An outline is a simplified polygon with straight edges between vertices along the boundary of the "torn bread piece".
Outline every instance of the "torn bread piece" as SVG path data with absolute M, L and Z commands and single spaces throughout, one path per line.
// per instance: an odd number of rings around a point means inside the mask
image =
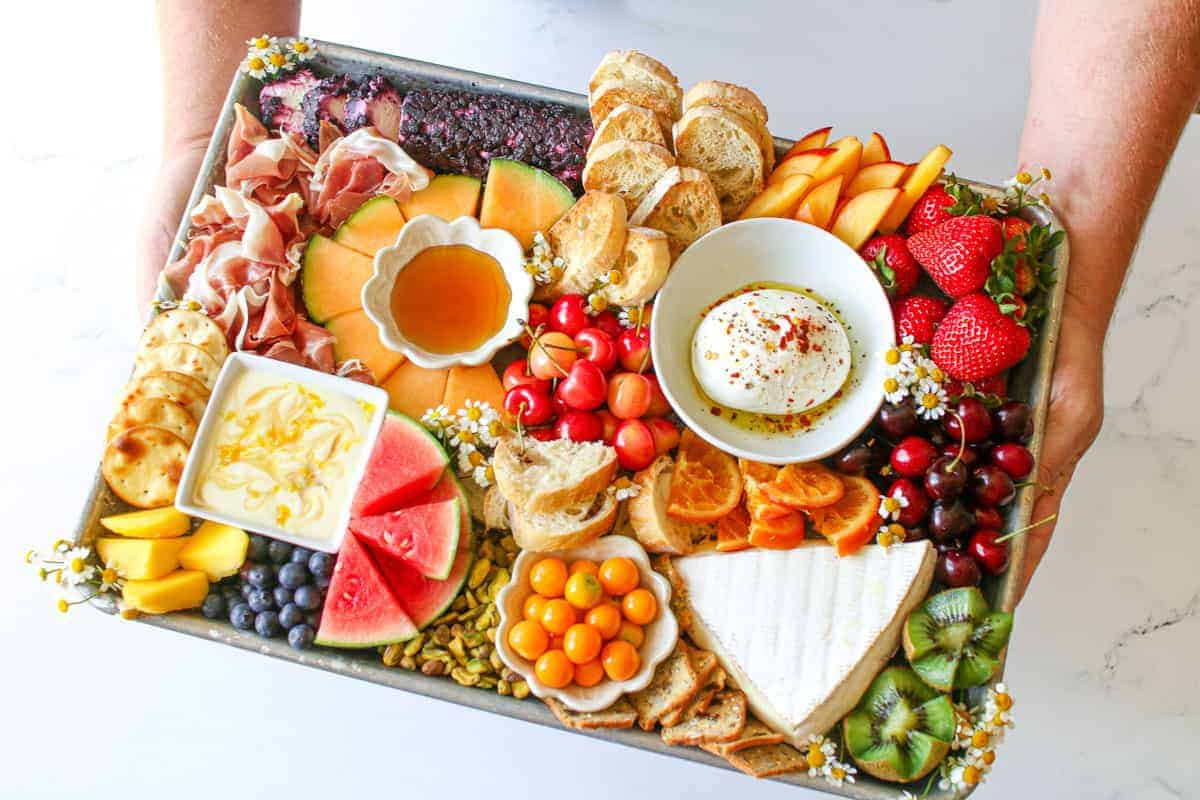
M 582 182 L 585 190 L 606 192 L 616 194 L 625 201 L 627 214 L 632 214 L 663 173 L 675 164 L 675 159 L 670 150 L 664 146 L 642 141 L 616 140 L 599 146 L 588 159 L 582 174 Z
M 684 166 L 675 166 L 663 173 L 630 217 L 630 224 L 658 229 L 667 235 L 672 262 L 695 240 L 722 224 L 722 210 L 716 190 L 708 175 L 701 170 Z
M 736 114 L 721 108 L 704 105 L 689 109 L 674 127 L 673 134 L 678 164 L 703 170 L 711 179 L 720 202 L 723 219 L 734 220 L 752 199 L 763 190 L 766 172 L 760 134 L 755 126 Z
M 657 117 L 649 109 L 629 103 L 622 103 L 612 110 L 601 124 L 596 128 L 585 158 L 590 160 L 594 151 L 603 145 L 615 140 L 641 141 L 659 145 L 669 149 L 674 146 L 665 135 Z
M 682 113 L 682 89 L 677 77 L 665 64 L 637 50 L 614 50 L 604 54 L 589 80 L 589 95 L 596 93 L 600 86 L 605 83 L 620 81 L 636 86 L 640 86 L 666 100 L 674 120 Z

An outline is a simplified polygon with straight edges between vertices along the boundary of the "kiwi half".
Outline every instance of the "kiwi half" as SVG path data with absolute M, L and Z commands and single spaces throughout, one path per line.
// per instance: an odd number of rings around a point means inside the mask
M 950 698 L 925 684 L 912 669 L 904 667 L 889 667 L 877 676 L 854 710 L 843 719 L 843 735 L 848 752 L 862 770 L 880 779 L 895 782 L 909 782 L 925 776 L 944 759 L 954 738 L 957 722 Z
M 928 598 L 907 620 L 903 632 L 903 643 L 906 656 L 914 671 L 930 686 L 941 691 L 970 688 L 987 682 L 997 670 L 1002 652 L 1008 642 L 1012 624 L 1012 614 L 1000 611 L 993 611 L 977 587 L 966 587 L 943 591 Z

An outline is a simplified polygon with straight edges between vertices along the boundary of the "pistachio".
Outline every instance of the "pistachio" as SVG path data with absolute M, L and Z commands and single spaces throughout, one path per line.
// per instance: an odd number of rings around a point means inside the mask
M 519 699 L 524 699 L 531 693 L 528 685 L 524 680 L 520 680 L 513 683 L 511 687 L 513 696 Z
M 457 611 L 463 611 L 467 606 L 467 601 L 465 596 L 461 595 L 455 599 L 451 606 L 452 610 Z
M 451 670 L 450 675 L 453 680 L 461 685 L 468 686 L 473 686 L 479 683 L 481 677 L 477 674 L 472 674 L 462 667 L 456 667 Z
M 497 683 L 496 687 L 497 693 L 503 696 L 507 696 L 511 694 L 511 686 L 508 680 L 501 679 Z
M 473 674 L 481 674 L 487 671 L 488 667 L 487 662 L 477 658 L 468 661 L 466 665 L 466 669 Z
M 487 690 L 495 688 L 499 682 L 493 677 L 481 676 L 477 685 L 478 688 Z
M 499 592 L 508 584 L 510 577 L 508 570 L 504 569 L 498 569 L 488 586 L 488 599 L 494 601 Z
M 465 651 L 463 641 L 460 635 L 449 642 L 448 649 L 454 656 L 457 660 L 461 660 L 465 659 Z
M 491 568 L 492 564 L 489 558 L 481 558 L 475 562 L 471 569 L 468 579 L 468 588 L 473 590 L 479 587 L 487 576 Z
M 492 645 L 488 643 L 485 643 L 474 649 L 479 651 L 478 657 L 483 658 L 489 658 L 491 655 L 494 649 Z
M 441 661 L 435 660 L 424 662 L 421 667 L 421 671 L 424 675 L 434 677 L 442 675 L 444 671 L 444 665 Z
M 451 640 L 452 636 L 451 627 L 444 625 L 440 625 L 435 630 L 433 634 L 433 640 L 439 645 L 444 646 Z
M 382 660 L 385 666 L 392 667 L 397 666 L 404 651 L 400 645 L 394 644 L 388 646 L 383 650 Z
M 414 670 L 418 667 L 415 660 L 412 656 L 403 656 L 398 663 L 400 667 L 407 670 Z
M 415 656 L 420 650 L 424 644 L 426 639 L 425 634 L 421 633 L 409 641 L 405 646 L 403 652 L 407 656 Z
M 479 602 L 476 598 L 473 592 L 468 590 L 465 595 L 469 609 L 473 609 L 479 606 Z
M 457 624 L 452 625 L 449 630 L 451 637 L 457 638 L 462 636 L 465 631 L 466 630 L 462 624 L 455 623 Z
M 514 555 L 519 551 L 519 547 L 511 535 L 506 535 L 500 541 L 500 546 L 508 553 Z
M 433 645 L 426 645 L 420 652 L 421 656 L 426 659 L 436 659 L 447 655 L 447 650 Z
M 501 670 L 501 675 L 503 679 L 511 684 L 521 680 L 521 676 L 516 672 L 506 667 Z
M 434 625 L 440 625 L 444 624 L 448 625 L 457 621 L 458 619 L 458 613 L 453 611 L 445 614 L 440 617 L 433 622 Z
M 481 605 L 464 612 L 459 616 L 459 620 L 464 623 L 471 621 L 487 611 L 487 606 Z
M 483 643 L 484 638 L 482 633 L 475 631 L 469 631 L 464 634 L 464 641 L 467 646 L 473 648 L 478 647 Z
M 493 649 L 488 658 L 493 669 L 498 673 L 504 674 L 506 670 L 500 658 L 498 651 Z

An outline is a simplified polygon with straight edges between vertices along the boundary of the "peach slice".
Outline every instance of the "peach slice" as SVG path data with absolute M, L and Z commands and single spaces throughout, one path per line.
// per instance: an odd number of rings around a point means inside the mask
M 892 188 L 898 186 L 909 166 L 900 162 L 888 161 L 882 161 L 862 167 L 850 182 L 843 194 L 847 197 L 854 197 L 866 191 L 878 188 Z
M 794 216 L 797 220 L 811 224 L 827 230 L 836 208 L 841 187 L 844 181 L 843 176 L 839 174 L 816 186 L 805 196 Z
M 856 251 L 860 249 L 867 240 L 878 228 L 880 223 L 903 191 L 898 188 L 877 188 L 862 193 L 848 200 L 836 215 L 831 229 L 832 233 Z
M 785 155 L 785 159 L 806 150 L 824 148 L 827 142 L 829 134 L 832 129 L 832 125 L 812 131 L 796 141 Z
M 836 151 L 824 159 L 815 171 L 811 173 L 815 182 L 822 182 L 835 175 L 842 175 L 848 182 L 858 170 L 862 152 L 862 144 L 858 138 L 853 136 L 846 136 L 830 146 Z
M 939 144 L 929 151 L 908 173 L 901 184 L 902 194 L 893 205 L 879 225 L 879 230 L 885 234 L 894 232 L 904 220 L 917 201 L 924 193 L 939 177 L 944 166 L 953 153 L 946 145 Z
M 813 181 L 811 176 L 806 174 L 796 174 L 769 185 L 752 200 L 738 218 L 743 219 L 758 217 L 779 217 L 788 218 L 792 217 Z
M 781 181 L 786 178 L 801 174 L 812 175 L 826 158 L 833 155 L 836 151 L 832 148 L 820 148 L 801 152 L 787 158 L 778 165 L 767 180 L 768 185 Z
M 884 137 L 879 132 L 873 132 L 867 143 L 864 147 L 861 163 L 864 166 L 891 160 L 890 150 Z

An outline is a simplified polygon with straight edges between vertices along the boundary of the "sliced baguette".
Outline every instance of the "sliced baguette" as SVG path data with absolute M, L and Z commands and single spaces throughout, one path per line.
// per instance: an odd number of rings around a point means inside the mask
M 564 262 L 562 277 L 555 283 L 538 287 L 537 300 L 554 300 L 566 293 L 587 293 L 599 278 L 613 268 L 622 254 L 626 237 L 627 210 L 624 200 L 616 195 L 603 192 L 587 192 L 547 231 L 547 238 L 555 255 L 563 258 Z
M 632 213 L 657 180 L 666 170 L 675 165 L 675 158 L 666 147 L 648 142 L 620 140 L 615 140 L 602 145 L 595 150 L 588 159 L 582 174 L 582 183 L 586 191 L 601 191 L 617 194 L 625 201 L 627 213 Z
M 487 489 L 484 495 L 482 505 L 482 521 L 487 530 L 508 530 L 510 526 L 507 501 L 497 487 L 493 485 Z
M 693 548 L 693 529 L 691 525 L 674 520 L 667 515 L 669 489 L 674 463 L 670 456 L 661 455 L 650 466 L 634 474 L 633 481 L 639 488 L 638 494 L 628 500 L 627 507 L 628 521 L 635 537 L 648 552 L 681 555 L 689 554 Z
M 609 283 L 605 290 L 605 295 L 610 304 L 626 307 L 638 306 L 651 300 L 665 281 L 671 264 L 671 258 L 668 237 L 662 232 L 648 227 L 629 227 L 622 255 L 616 267 L 620 274 L 620 283 Z
M 593 152 L 601 146 L 612 141 L 620 140 L 648 142 L 669 148 L 673 146 L 664 135 L 662 127 L 653 112 L 648 109 L 628 103 L 622 103 L 611 111 L 602 123 L 596 128 L 587 152 L 587 160 L 591 159 Z
M 619 505 L 613 493 L 605 489 L 587 500 L 558 511 L 545 513 L 529 513 L 521 511 L 514 505 L 510 505 L 509 514 L 514 540 L 521 549 L 539 552 L 545 552 L 583 545 L 611 531 L 617 518 Z
M 654 114 L 665 136 L 669 138 L 673 123 L 679 116 L 679 107 L 665 92 L 655 87 L 639 84 L 626 80 L 614 80 L 601 83 L 589 93 L 589 110 L 594 129 L 599 127 L 616 108 L 623 104 L 630 104 L 646 108 Z
M 631 225 L 651 227 L 666 233 L 672 262 L 695 240 L 722 224 L 722 211 L 717 193 L 707 174 L 695 168 L 678 166 L 670 168 L 662 175 L 629 219 Z
M 565 510 L 591 500 L 608 487 L 617 470 L 616 452 L 612 447 L 596 442 L 579 443 L 568 440 L 539 441 L 527 438 L 523 440 L 506 439 L 497 446 L 493 459 L 496 482 L 502 494 L 513 507 L 510 511 L 510 522 L 515 523 L 511 512 L 515 510 L 523 514 L 542 514 Z
M 697 106 L 687 111 L 674 127 L 673 136 L 678 162 L 682 165 L 698 168 L 706 172 L 712 181 L 720 201 L 723 218 L 729 220 L 736 218 L 746 206 L 764 187 L 765 161 L 762 151 L 760 135 L 753 125 L 733 112 L 710 106 Z
M 591 76 L 589 82 L 589 95 L 595 94 L 602 84 L 617 81 L 623 81 L 644 87 L 657 93 L 667 100 L 672 110 L 672 119 L 678 119 L 682 112 L 682 90 L 678 79 L 665 65 L 653 58 L 635 50 L 619 50 L 606 53 Z
M 752 90 L 731 83 L 710 80 L 698 83 L 689 89 L 684 98 L 683 106 L 685 111 L 698 106 L 711 106 L 728 110 L 738 115 L 753 126 L 759 138 L 760 148 L 764 158 L 764 171 L 767 175 L 773 170 L 775 163 L 775 145 L 774 140 L 767 127 L 768 115 L 766 106 Z

